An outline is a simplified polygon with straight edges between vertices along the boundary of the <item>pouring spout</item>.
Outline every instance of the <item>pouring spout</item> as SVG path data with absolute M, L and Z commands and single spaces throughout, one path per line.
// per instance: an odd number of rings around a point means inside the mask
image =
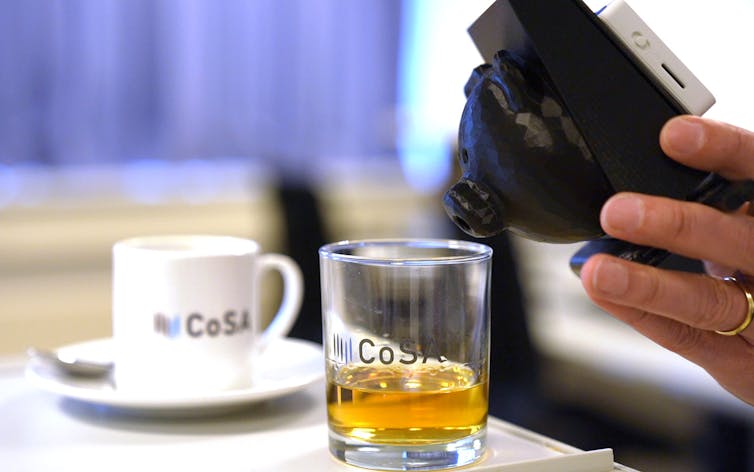
M 490 237 L 503 231 L 505 227 L 502 211 L 503 207 L 496 195 L 482 184 L 462 178 L 444 194 L 443 203 L 446 212 L 453 222 L 465 232 L 474 237 Z

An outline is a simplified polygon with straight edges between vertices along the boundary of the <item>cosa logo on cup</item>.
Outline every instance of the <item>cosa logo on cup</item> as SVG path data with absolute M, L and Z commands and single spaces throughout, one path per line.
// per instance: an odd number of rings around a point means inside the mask
M 228 310 L 220 317 L 206 317 L 199 313 L 192 313 L 183 319 L 180 315 L 168 316 L 163 313 L 155 313 L 153 317 L 153 327 L 155 332 L 170 338 L 178 337 L 183 333 L 193 338 L 198 338 L 204 336 L 214 337 L 222 335 L 231 336 L 251 329 L 249 310 L 244 310 L 240 312 L 233 310 Z
M 380 363 L 386 365 L 397 363 L 405 364 L 426 363 L 430 359 L 435 359 L 439 362 L 447 361 L 446 357 L 440 353 L 437 343 L 431 338 L 423 345 L 410 339 L 405 339 L 394 345 L 379 345 L 369 338 L 362 338 L 356 342 L 349 337 L 337 334 L 333 334 L 332 353 L 335 359 L 345 362 L 351 362 L 356 358 L 364 364 Z

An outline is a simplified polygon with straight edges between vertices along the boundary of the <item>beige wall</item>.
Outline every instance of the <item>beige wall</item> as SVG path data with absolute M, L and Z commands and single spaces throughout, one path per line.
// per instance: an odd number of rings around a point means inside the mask
M 202 233 L 236 235 L 257 239 L 265 251 L 284 251 L 287 244 L 282 235 L 283 223 L 272 179 L 262 174 L 256 178 L 248 176 L 246 188 L 238 188 L 238 183 L 219 189 L 214 199 L 191 203 L 177 197 L 158 204 L 138 203 L 114 191 L 105 184 L 98 184 L 101 194 L 72 197 L 70 187 L 45 192 L 45 196 L 31 204 L 18 203 L 0 208 L 0 354 L 19 353 L 31 346 L 53 347 L 76 341 L 108 336 L 111 332 L 110 315 L 111 294 L 110 253 L 112 244 L 119 239 L 137 235 L 179 233 Z M 371 173 L 363 180 L 332 175 L 317 187 L 330 239 L 345 239 L 410 235 L 429 236 L 436 234 L 440 207 L 437 197 L 417 195 L 402 183 L 398 169 L 388 167 Z M 281 283 L 272 276 L 263 303 L 263 311 L 269 319 L 275 310 Z M 96 171 L 96 179 L 117 181 L 117 169 Z M 46 175 L 34 180 L 50 186 L 66 176 Z
M 0 213 L 0 262 L 0 353 L 19 352 L 31 345 L 52 347 L 69 342 L 107 336 L 111 334 L 110 323 L 111 284 L 110 271 L 110 248 L 117 239 L 143 234 L 196 233 L 226 234 L 251 237 L 260 241 L 266 250 L 280 250 L 279 231 L 280 221 L 270 195 L 251 201 L 224 202 L 195 205 L 178 204 L 142 205 L 119 203 L 91 208 L 84 204 L 75 207 L 59 208 L 7 209 Z

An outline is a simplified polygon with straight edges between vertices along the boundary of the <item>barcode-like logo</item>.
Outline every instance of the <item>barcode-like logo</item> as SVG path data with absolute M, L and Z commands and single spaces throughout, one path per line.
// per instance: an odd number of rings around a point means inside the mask
M 341 337 L 338 333 L 333 333 L 332 355 L 335 360 L 347 363 L 352 361 L 353 357 L 353 344 L 350 338 Z

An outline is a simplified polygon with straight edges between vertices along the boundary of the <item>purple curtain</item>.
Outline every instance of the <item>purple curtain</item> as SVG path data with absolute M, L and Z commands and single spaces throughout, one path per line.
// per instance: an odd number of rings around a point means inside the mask
M 322 156 L 394 154 L 393 120 L 395 103 L 401 0 L 82 0 L 5 0 L 0 7 L 0 165 L 24 162 L 62 163 L 122 162 L 141 158 L 174 160 L 220 156 L 246 156 L 268 159 L 294 170 Z

